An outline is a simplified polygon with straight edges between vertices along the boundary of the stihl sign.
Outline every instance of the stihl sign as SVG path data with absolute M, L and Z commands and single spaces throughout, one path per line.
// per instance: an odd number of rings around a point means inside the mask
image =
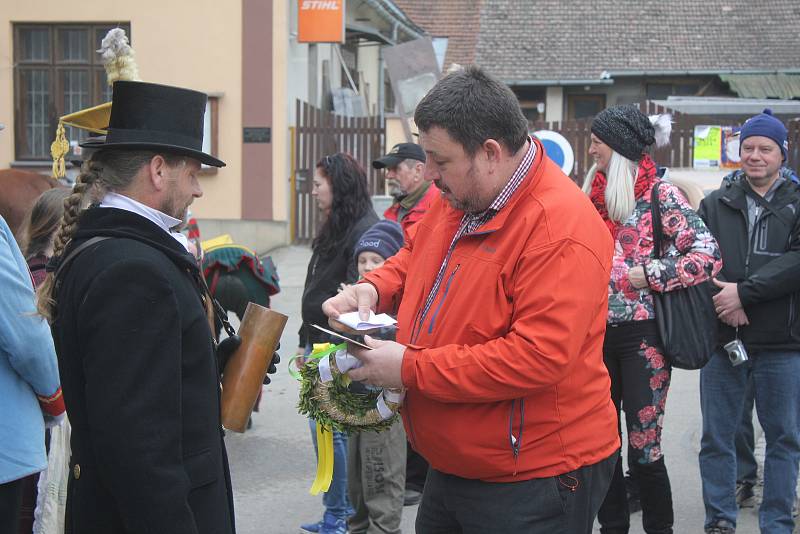
M 342 43 L 345 39 L 345 0 L 298 0 L 298 42 L 309 43 Z
M 301 0 L 300 10 L 340 10 L 340 2 L 333 0 Z

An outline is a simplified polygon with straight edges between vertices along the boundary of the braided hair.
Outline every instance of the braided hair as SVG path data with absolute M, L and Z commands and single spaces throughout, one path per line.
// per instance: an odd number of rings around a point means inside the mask
M 106 149 L 94 153 L 82 166 L 71 193 L 64 201 L 64 211 L 59 228 L 53 240 L 53 258 L 59 258 L 67 248 L 76 232 L 81 214 L 90 205 L 100 202 L 108 192 L 121 192 L 128 189 L 143 166 L 147 164 L 157 155 L 161 155 L 169 166 L 177 165 L 184 159 L 180 156 L 168 155 L 146 150 L 122 150 Z M 55 315 L 56 302 L 54 293 L 55 285 L 54 273 L 49 272 L 37 292 L 37 312 L 52 323 Z

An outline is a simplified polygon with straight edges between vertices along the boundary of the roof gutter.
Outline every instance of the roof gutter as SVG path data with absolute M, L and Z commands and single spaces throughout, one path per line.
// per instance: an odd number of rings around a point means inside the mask
M 346 31 L 352 34 L 353 33 L 358 34 L 363 37 L 368 37 L 370 41 L 381 43 L 386 45 L 393 46 L 396 44 L 396 31 L 394 32 L 392 38 L 387 37 L 371 27 L 355 24 L 348 23 L 346 26 Z
M 380 0 L 364 0 L 364 1 L 390 23 L 396 25 L 405 33 L 415 39 L 423 38 L 423 30 L 417 26 L 390 1 L 389 2 L 394 13 L 390 13 Z
M 602 79 L 572 79 L 550 80 L 504 80 L 504 83 L 509 86 L 569 86 L 592 85 L 612 85 L 615 81 L 611 78 L 604 78 Z
M 745 75 L 750 74 L 754 75 L 775 74 L 800 74 L 800 69 L 757 70 L 716 69 L 718 70 L 643 70 L 635 71 L 631 70 L 623 71 L 608 71 L 609 75 L 613 77 L 631 77 L 654 76 L 677 76 L 718 75 L 732 74 L 733 75 Z

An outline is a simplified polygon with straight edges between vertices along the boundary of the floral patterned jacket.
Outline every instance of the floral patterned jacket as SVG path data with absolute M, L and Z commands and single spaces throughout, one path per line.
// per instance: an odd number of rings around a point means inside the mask
M 654 306 L 651 291 L 666 292 L 702 283 L 718 273 L 722 265 L 720 252 L 716 241 L 708 229 L 677 187 L 665 181 L 660 181 L 659 198 L 663 232 L 662 241 L 662 259 L 656 260 L 653 256 L 653 232 L 651 212 L 651 199 L 652 189 L 648 189 L 637 201 L 633 214 L 619 227 L 616 236 L 609 291 L 608 323 L 617 323 L 635 320 L 654 319 Z M 629 270 L 638 265 L 644 266 L 649 288 L 635 289 L 628 278 Z

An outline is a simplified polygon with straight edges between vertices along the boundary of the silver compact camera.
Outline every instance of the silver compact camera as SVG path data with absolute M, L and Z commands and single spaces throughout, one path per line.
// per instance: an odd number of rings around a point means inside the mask
M 744 344 L 737 338 L 724 345 L 724 349 L 727 353 L 732 366 L 737 366 L 745 362 L 749 359 Z

